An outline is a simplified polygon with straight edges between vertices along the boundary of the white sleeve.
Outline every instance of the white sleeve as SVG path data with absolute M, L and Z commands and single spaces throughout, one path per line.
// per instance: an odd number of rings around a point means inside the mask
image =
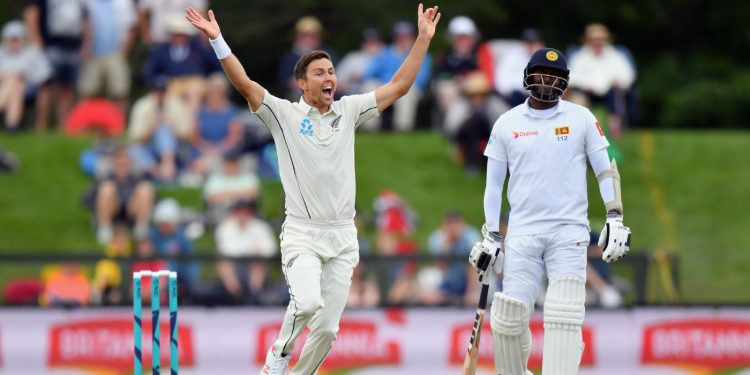
M 501 130 L 504 116 L 502 116 L 494 123 L 492 130 L 489 140 L 484 152 L 484 155 L 488 157 L 490 160 L 493 159 L 500 161 L 507 162 L 508 159 L 504 141 Z
M 503 160 L 499 160 L 492 158 L 488 159 L 486 184 L 484 198 L 484 206 L 485 222 L 489 231 L 494 232 L 499 232 L 500 217 L 502 201 L 503 188 L 507 172 L 507 162 Z
M 603 148 L 588 154 L 588 158 L 593 170 L 595 176 L 598 176 L 605 171 L 611 169 L 611 165 L 609 159 L 606 148 Z M 599 188 L 602 199 L 606 203 L 615 200 L 615 192 L 612 177 L 599 181 Z
M 355 111 L 354 116 L 356 120 L 355 124 L 355 128 L 358 127 L 365 122 L 379 115 L 374 91 L 372 91 L 364 94 L 346 96 L 341 100 L 346 100 L 348 105 L 352 105 Z
M 269 129 L 277 129 L 281 128 L 284 120 L 284 114 L 287 112 L 285 107 L 291 106 L 291 104 L 288 100 L 281 99 L 272 95 L 266 90 L 265 90 L 262 104 L 259 107 L 257 111 L 253 111 Z
M 586 154 L 590 154 L 601 149 L 606 149 L 609 145 L 604 133 L 594 115 L 589 110 L 585 110 L 584 118 L 585 138 L 585 150 Z

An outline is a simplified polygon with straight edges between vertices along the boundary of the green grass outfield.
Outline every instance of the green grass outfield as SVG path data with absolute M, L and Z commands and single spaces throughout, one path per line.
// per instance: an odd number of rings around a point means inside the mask
M 658 132 L 632 131 L 619 142 L 625 157 L 619 168 L 622 175 L 626 225 L 632 228 L 634 251 L 659 249 L 676 252 L 680 258 L 681 302 L 749 303 L 750 295 L 746 290 L 750 265 L 750 212 L 746 198 L 750 175 L 746 172 L 750 161 L 750 132 Z M 22 170 L 10 175 L 0 175 L 0 253 L 89 253 L 98 249 L 91 226 L 91 216 L 78 201 L 90 182 L 78 169 L 78 153 L 90 144 L 90 139 L 25 133 L 11 136 L 0 134 L 0 145 L 20 155 Z M 357 139 L 357 206 L 367 216 L 378 193 L 387 188 L 399 192 L 419 214 L 418 240 L 423 245 L 430 231 L 438 226 L 444 213 L 452 208 L 462 211 L 473 225 L 480 226 L 483 221 L 482 206 L 484 175 L 470 177 L 448 160 L 448 144 L 436 133 L 424 133 L 375 135 L 360 132 Z M 263 186 L 263 209 L 266 217 L 280 217 L 282 208 L 280 184 L 271 182 Z M 593 228 L 601 227 L 604 211 L 594 177 L 589 177 L 590 216 Z M 183 205 L 200 208 L 200 190 L 160 190 L 161 195 L 176 196 Z M 653 301 L 663 301 L 660 284 L 655 276 L 649 285 Z M 0 283 L 12 275 L 25 273 L 23 267 L 10 269 L 7 264 L 1 268 Z M 205 251 L 210 251 L 211 239 L 206 235 L 198 244 Z

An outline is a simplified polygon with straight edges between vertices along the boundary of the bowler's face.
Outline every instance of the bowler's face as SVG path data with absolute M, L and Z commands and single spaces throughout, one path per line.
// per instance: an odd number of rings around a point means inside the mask
M 326 107 L 332 105 L 337 82 L 337 79 L 332 62 L 328 59 L 318 59 L 313 61 L 308 65 L 305 79 L 299 82 L 300 86 L 309 105 L 316 107 Z

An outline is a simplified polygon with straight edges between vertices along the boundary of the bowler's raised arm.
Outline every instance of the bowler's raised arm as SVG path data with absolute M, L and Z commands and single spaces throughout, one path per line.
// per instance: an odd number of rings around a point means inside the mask
M 248 102 L 252 110 L 256 111 L 259 108 L 263 101 L 265 90 L 262 86 L 248 77 L 244 68 L 236 56 L 232 53 L 230 48 L 224 40 L 212 9 L 208 11 L 208 20 L 192 7 L 186 9 L 186 18 L 195 27 L 207 35 L 212 46 L 219 60 L 226 75 L 231 83 Z

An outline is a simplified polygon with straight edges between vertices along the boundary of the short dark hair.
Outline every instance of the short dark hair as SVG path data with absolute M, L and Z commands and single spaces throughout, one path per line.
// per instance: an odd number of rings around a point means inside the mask
M 315 60 L 324 59 L 332 60 L 330 56 L 327 52 L 320 50 L 314 50 L 300 57 L 300 58 L 295 65 L 294 70 L 295 79 L 304 79 L 307 69 L 308 65 Z

